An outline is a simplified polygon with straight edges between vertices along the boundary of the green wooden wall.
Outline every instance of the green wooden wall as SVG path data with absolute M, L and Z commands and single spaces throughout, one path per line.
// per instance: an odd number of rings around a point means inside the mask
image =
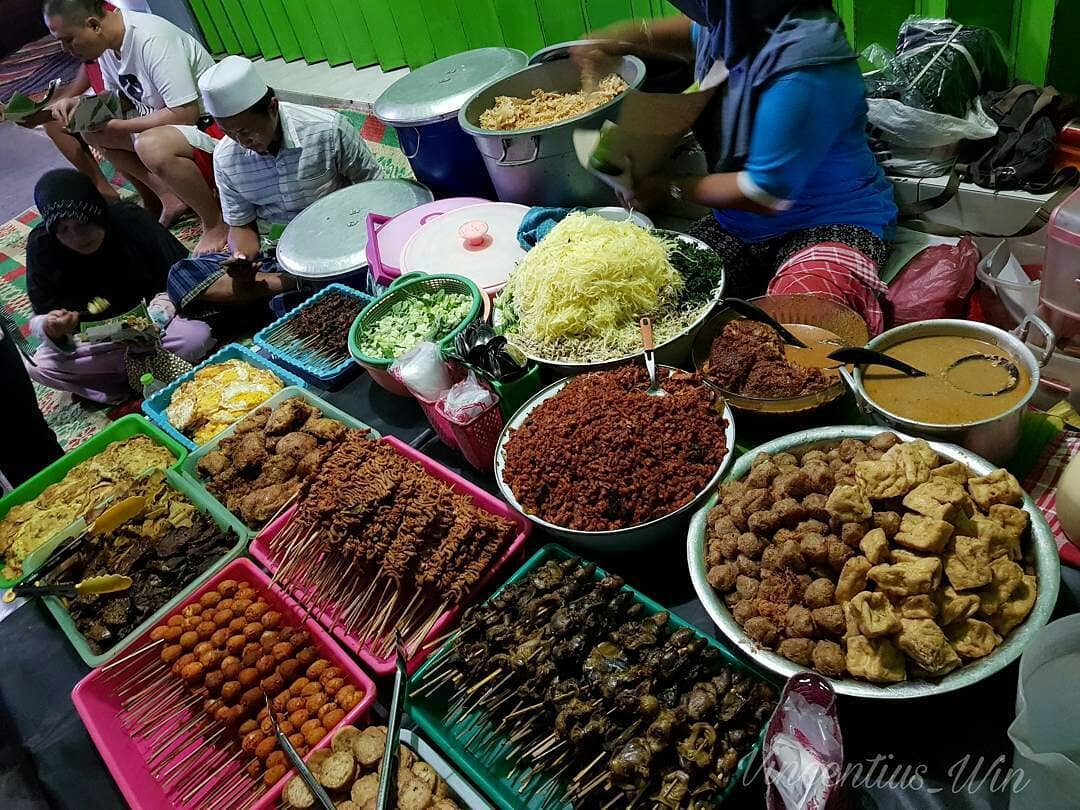
M 188 0 L 212 50 L 246 55 L 364 66 L 379 64 L 385 71 L 404 66 L 416 67 L 469 48 L 504 44 L 531 53 L 546 45 L 577 38 L 584 32 L 621 19 L 651 17 L 677 13 L 665 0 Z M 1052 82 L 1063 91 L 1080 94 L 1080 0 L 834 0 L 855 46 L 860 50 L 873 43 L 892 44 L 902 21 L 911 14 L 945 16 L 996 30 L 1006 44 L 1019 76 L 1040 83 Z

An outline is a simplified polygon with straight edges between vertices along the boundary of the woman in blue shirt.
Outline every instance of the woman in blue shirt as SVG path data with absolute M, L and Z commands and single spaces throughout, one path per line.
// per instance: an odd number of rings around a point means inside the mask
M 842 23 L 825 0 L 671 0 L 686 16 L 619 24 L 598 34 L 613 43 L 605 50 L 625 50 L 624 42 L 642 50 L 693 57 L 697 81 L 705 86 L 726 70 L 728 74 L 694 128 L 711 168 L 709 175 L 636 178 L 636 203 L 645 206 L 676 196 L 714 209 L 692 232 L 727 258 L 730 295 L 805 293 L 828 295 L 858 310 L 877 334 L 885 326 L 877 296 L 886 291 L 877 274 L 886 260 L 897 214 L 891 190 L 865 139 L 867 107 L 857 57 L 845 39 Z M 601 55 L 586 47 L 575 54 L 579 62 L 591 63 Z

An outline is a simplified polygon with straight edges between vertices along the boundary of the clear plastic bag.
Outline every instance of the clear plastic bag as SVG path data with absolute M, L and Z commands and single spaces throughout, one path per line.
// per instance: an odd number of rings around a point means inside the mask
M 943 245 L 926 248 L 913 259 L 890 286 L 886 299 L 891 309 L 891 322 L 894 326 L 932 319 L 962 317 L 966 315 L 968 299 L 973 290 L 980 254 L 971 236 L 962 238 L 956 246 Z
M 390 367 L 390 373 L 406 387 L 414 396 L 432 402 L 437 401 L 443 393 L 451 387 L 452 381 L 449 366 L 443 359 L 439 346 L 432 342 L 425 342 L 418 345 L 396 360 Z
M 470 422 L 482 413 L 497 404 L 497 398 L 492 391 L 481 383 L 477 378 L 474 372 L 470 370 L 465 380 L 455 384 L 446 392 L 441 402 L 441 409 L 447 418 L 459 424 Z
M 768 810 L 825 810 L 839 804 L 844 763 L 843 741 L 837 714 L 835 694 L 826 680 L 815 674 L 807 672 L 792 676 L 785 687 L 767 730 L 762 753 L 767 790 L 766 798 Z

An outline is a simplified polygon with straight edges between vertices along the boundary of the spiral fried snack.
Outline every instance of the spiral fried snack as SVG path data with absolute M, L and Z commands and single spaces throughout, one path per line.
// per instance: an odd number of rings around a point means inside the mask
M 387 654 L 396 628 L 402 631 L 408 651 L 415 652 L 442 611 L 465 600 L 516 535 L 515 524 L 480 510 L 471 499 L 455 492 L 445 483 L 427 473 L 421 465 L 398 454 L 389 445 L 349 436 L 328 455 L 319 471 L 300 492 L 296 513 L 269 547 L 279 565 L 276 579 L 303 596 L 312 608 L 326 614 L 348 634 L 357 636 L 377 654 Z

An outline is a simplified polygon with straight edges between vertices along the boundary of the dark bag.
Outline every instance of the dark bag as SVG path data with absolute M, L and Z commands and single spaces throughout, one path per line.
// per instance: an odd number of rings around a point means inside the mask
M 1076 169 L 1054 170 L 1058 131 L 1052 116 L 1060 97 L 1055 88 L 1019 83 L 1007 91 L 986 93 L 982 98 L 983 109 L 999 126 L 999 134 L 993 139 L 983 144 L 981 153 L 962 170 L 965 179 L 992 190 L 1021 190 L 1043 195 L 1069 181 L 1076 173 Z

